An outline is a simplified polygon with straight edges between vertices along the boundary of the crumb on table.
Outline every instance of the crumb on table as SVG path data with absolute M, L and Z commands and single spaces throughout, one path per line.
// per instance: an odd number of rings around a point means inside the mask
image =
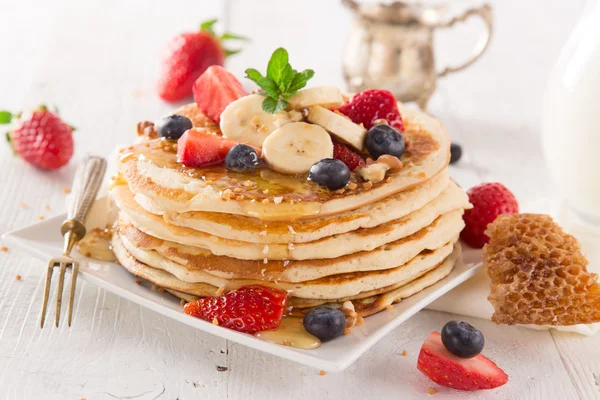
M 9 250 L 7 246 L 1 246 L 0 249 L 0 251 L 4 252 L 8 252 L 8 250 Z
M 319 375 L 322 376 L 326 375 L 326 372 L 324 370 L 320 370 Z
M 27 208 L 28 206 L 28 204 L 24 202 L 23 202 L 20 204 L 21 208 Z
M 138 279 L 134 280 L 134 283 L 138 285 L 141 285 L 142 283 L 142 281 Z
M 217 366 L 217 371 L 222 372 L 224 372 L 228 370 L 228 367 L 221 366 Z
M 404 349 L 401 353 L 402 356 L 407 356 L 407 351 L 405 350 Z
M 71 193 L 71 189 L 69 188 L 64 188 L 63 191 L 63 193 L 67 194 Z
M 17 280 L 21 280 L 22 278 L 22 276 L 18 274 L 16 274 L 15 279 Z
M 43 216 L 39 216 L 39 220 L 44 220 L 45 218 L 45 216 L 41 215 Z
M 431 387 L 429 388 L 427 389 L 429 390 L 427 390 L 430 395 L 433 395 L 437 393 L 437 390 Z

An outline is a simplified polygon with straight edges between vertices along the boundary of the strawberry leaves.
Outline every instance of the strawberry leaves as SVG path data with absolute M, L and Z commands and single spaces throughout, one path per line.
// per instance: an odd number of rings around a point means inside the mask
M 214 29 L 215 24 L 219 21 L 216 19 L 212 19 L 202 22 L 200 26 L 200 30 L 212 36 L 217 40 L 218 40 L 222 47 L 226 57 L 236 54 L 242 51 L 242 49 L 229 49 L 224 47 L 224 43 L 229 40 L 246 41 L 250 39 L 244 36 L 235 34 L 228 32 L 224 33 L 221 35 L 217 35 Z
M 258 70 L 251 68 L 246 69 L 246 77 L 256 83 L 262 90 L 261 94 L 266 97 L 261 106 L 265 112 L 273 114 L 285 109 L 288 105 L 288 99 L 299 90 L 305 87 L 307 83 L 314 75 L 314 71 L 310 69 L 299 72 L 293 69 L 290 64 L 288 52 L 283 48 L 278 48 L 273 53 L 269 61 L 267 68 L 267 77 L 263 76 Z
M 11 123 L 12 119 L 12 113 L 7 111 L 0 111 L 0 124 L 7 124 Z

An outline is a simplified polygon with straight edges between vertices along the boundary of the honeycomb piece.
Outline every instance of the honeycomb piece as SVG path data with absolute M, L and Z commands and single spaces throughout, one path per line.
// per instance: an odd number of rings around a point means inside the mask
M 491 292 L 488 298 L 496 310 L 492 318 L 496 323 L 513 324 L 562 325 L 587 324 L 600 321 L 600 285 L 597 281 L 597 275 L 587 272 L 588 260 L 583 256 L 579 243 L 573 236 L 566 234 L 548 215 L 532 214 L 518 214 L 516 215 L 501 215 L 487 228 L 486 233 L 490 238 L 490 242 L 483 248 L 483 260 L 491 280 Z

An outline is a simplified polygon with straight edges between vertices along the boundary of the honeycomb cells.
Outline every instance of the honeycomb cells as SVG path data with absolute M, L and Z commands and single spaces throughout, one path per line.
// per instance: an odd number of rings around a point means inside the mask
M 487 228 L 486 233 L 490 238 L 490 242 L 483 248 L 483 257 L 491 282 L 491 292 L 488 298 L 496 310 L 492 319 L 497 323 L 514 324 L 561 325 L 586 324 L 600 321 L 600 285 L 595 274 L 589 273 L 586 268 L 588 261 L 582 253 L 578 242 L 573 236 L 566 234 L 548 215 L 534 214 L 519 214 L 515 215 L 501 215 Z

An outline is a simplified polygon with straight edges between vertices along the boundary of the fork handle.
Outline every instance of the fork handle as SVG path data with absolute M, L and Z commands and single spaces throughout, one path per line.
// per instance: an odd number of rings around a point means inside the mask
M 107 163 L 105 159 L 95 156 L 87 156 L 78 167 L 76 171 L 72 189 L 73 198 L 68 206 L 67 219 L 63 224 L 61 228 L 62 235 L 66 235 L 68 232 L 72 232 L 75 237 L 76 241 L 82 238 L 85 234 L 85 221 L 87 216 L 96 197 L 106 171 Z

